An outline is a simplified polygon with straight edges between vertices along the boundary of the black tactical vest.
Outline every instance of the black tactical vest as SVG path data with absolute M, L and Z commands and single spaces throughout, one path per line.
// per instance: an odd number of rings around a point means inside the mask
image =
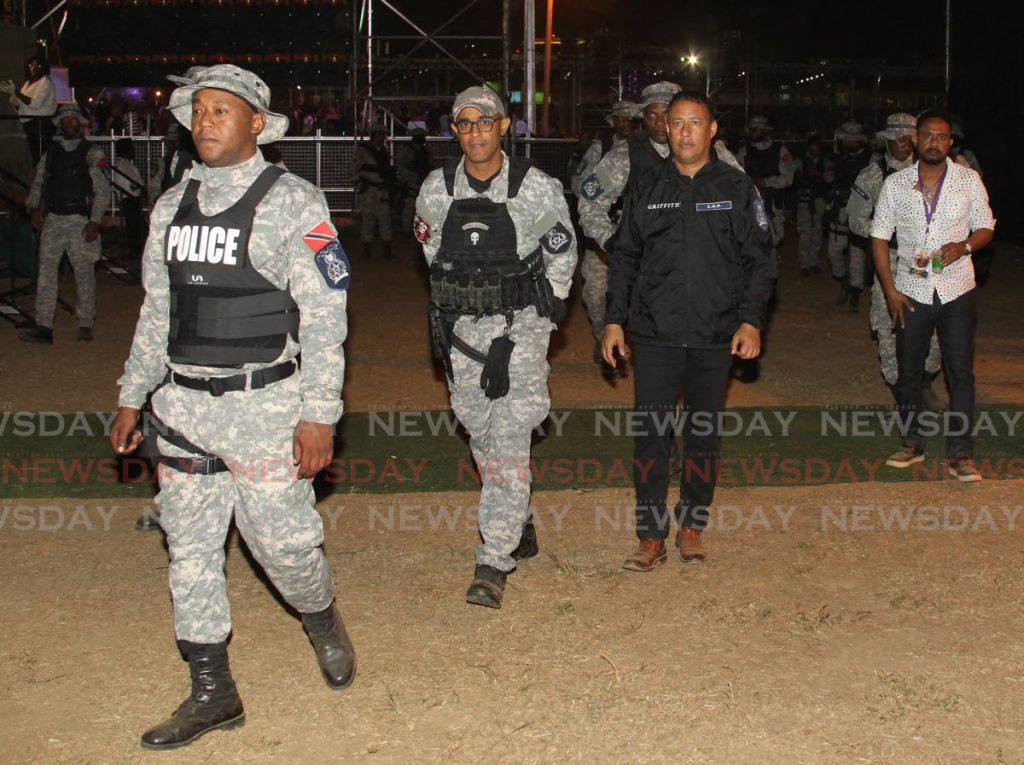
M 45 200 L 46 212 L 60 215 L 79 215 L 90 216 L 93 197 L 93 189 L 88 167 L 87 156 L 90 146 L 86 141 L 80 140 L 79 145 L 73 150 L 67 151 L 56 141 L 47 153 Z
M 653 146 L 649 134 L 642 130 L 636 132 L 627 139 L 627 144 L 629 152 L 630 164 L 629 176 L 626 188 L 628 188 L 633 179 L 641 177 L 645 170 L 652 167 L 659 166 L 665 161 Z M 621 199 L 626 196 L 626 190 L 624 189 Z
M 747 144 L 744 162 L 744 167 L 748 176 L 759 179 L 780 175 L 781 148 L 783 144 L 773 141 L 770 146 L 763 149 L 758 148 L 752 143 Z
M 848 199 L 857 176 L 867 166 L 873 153 L 865 147 L 855 153 L 842 152 L 835 160 L 835 183 L 840 198 L 844 201 Z
M 277 288 L 252 266 L 249 256 L 249 244 L 256 208 L 284 172 L 281 168 L 271 166 L 265 169 L 245 193 L 233 206 L 214 216 L 202 215 L 197 201 L 200 183 L 196 178 L 189 181 L 176 213 L 165 235 L 165 260 L 170 281 L 170 323 L 168 353 L 171 362 L 216 367 L 236 367 L 248 363 L 269 363 L 278 358 L 285 347 L 288 334 L 296 339 L 299 323 L 298 308 L 288 291 Z
M 524 308 L 536 303 L 537 281 L 547 285 L 539 246 L 525 259 L 519 258 L 517 233 L 506 203 L 496 203 L 485 197 L 452 200 L 442 230 L 441 246 L 431 266 L 431 303 L 442 310 L 471 315 L 491 315 Z M 510 158 L 507 198 L 514 199 L 531 165 L 530 159 Z M 443 173 L 448 195 L 453 197 L 458 160 L 449 160 L 444 164 Z
M 813 197 L 825 199 L 828 193 L 828 185 L 824 179 L 826 170 L 825 157 L 820 154 L 816 159 L 806 154 L 802 160 L 802 170 L 797 179 L 798 198 L 805 201 Z M 815 172 L 808 172 L 812 167 Z

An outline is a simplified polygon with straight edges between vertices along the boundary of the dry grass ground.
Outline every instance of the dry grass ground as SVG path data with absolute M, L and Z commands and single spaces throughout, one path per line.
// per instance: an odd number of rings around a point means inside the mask
M 186 693 L 187 670 L 174 651 L 162 537 L 135 532 L 131 524 L 144 506 L 65 500 L 0 503 L 0 762 L 27 763 L 602 762 L 741 763 L 1024 763 L 1024 662 L 1020 575 L 1024 558 L 1020 481 L 992 481 L 969 487 L 943 482 L 720 490 L 708 564 L 683 567 L 676 559 L 650 575 L 627 574 L 619 566 L 632 545 L 629 491 L 567 491 L 535 495 L 543 553 L 510 578 L 506 607 L 496 612 L 463 604 L 476 538 L 470 515 L 438 523 L 443 508 L 472 508 L 473 493 L 332 497 L 321 504 L 340 602 L 360 655 L 359 676 L 349 691 L 335 694 L 323 685 L 298 622 L 274 599 L 233 538 L 227 568 L 236 623 L 231 656 L 249 717 L 241 731 L 211 734 L 181 753 L 146 754 L 137 744 L 141 731 L 170 712 Z M 801 280 L 788 264 L 779 285 L 780 301 L 757 385 L 732 385 L 730 403 L 747 407 L 885 402 L 864 313 L 855 316 L 834 309 L 828 277 Z M 355 262 L 347 399 L 350 410 L 444 408 L 447 396 L 426 354 L 422 290 L 411 247 L 394 262 Z M 141 292 L 101 276 L 100 317 L 93 345 L 71 341 L 72 318 L 60 315 L 54 348 L 27 347 L 0 325 L 0 407 L 7 411 L 109 410 L 136 316 Z M 982 295 L 978 358 L 979 398 L 983 403 L 1020 402 L 1024 325 L 1016 294 L 1024 263 L 1018 250 L 996 262 L 996 277 Z M 551 383 L 555 408 L 629 404 L 631 384 L 612 389 L 595 375 L 586 320 L 578 304 L 554 344 Z M 392 505 L 405 509 L 389 524 Z

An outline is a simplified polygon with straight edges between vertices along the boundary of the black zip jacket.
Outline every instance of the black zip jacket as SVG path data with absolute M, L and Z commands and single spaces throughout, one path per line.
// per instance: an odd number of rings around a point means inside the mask
M 712 149 L 709 161 L 692 179 L 678 172 L 671 157 L 629 185 L 619 230 L 609 243 L 609 273 L 605 323 L 624 325 L 632 342 L 700 348 L 728 347 L 741 322 L 762 329 L 767 305 L 777 271 L 765 207 L 750 177 L 719 160 Z

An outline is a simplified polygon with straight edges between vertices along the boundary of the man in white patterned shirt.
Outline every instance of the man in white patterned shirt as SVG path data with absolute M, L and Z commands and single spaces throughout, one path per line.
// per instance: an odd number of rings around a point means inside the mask
M 895 393 L 900 408 L 902 447 L 885 461 L 888 466 L 903 468 L 924 460 L 925 438 L 918 414 L 921 407 L 921 380 L 932 333 L 937 330 L 950 393 L 946 440 L 948 472 L 960 481 L 979 481 L 982 477 L 973 462 L 971 430 L 974 418 L 975 388 L 973 365 L 977 294 L 971 253 L 987 245 L 993 237 L 995 223 L 980 175 L 947 159 L 953 138 L 950 118 L 940 111 L 927 111 L 918 117 L 916 139 L 919 162 L 886 178 L 877 205 L 871 228 L 872 251 L 876 269 L 896 331 L 898 374 Z M 889 268 L 889 240 L 895 230 L 899 246 L 895 272 Z

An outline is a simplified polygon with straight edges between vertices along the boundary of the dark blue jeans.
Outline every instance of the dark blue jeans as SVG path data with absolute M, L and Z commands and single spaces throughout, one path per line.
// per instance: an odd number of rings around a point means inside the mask
M 682 500 L 674 507 L 678 525 L 703 530 L 707 523 L 707 509 L 713 498 L 719 465 L 720 438 L 719 415 L 723 409 L 732 356 L 729 349 L 690 349 L 681 347 L 646 345 L 636 342 L 634 349 L 635 408 L 638 434 L 634 446 L 634 482 L 637 500 L 636 514 L 637 536 L 641 539 L 665 539 L 669 533 L 670 525 L 666 504 L 669 480 L 670 447 L 674 432 L 675 411 L 679 393 L 682 388 L 686 418 L 683 429 L 683 465 L 680 479 Z
M 909 299 L 915 310 L 904 312 L 906 327 L 896 329 L 896 351 L 899 370 L 895 391 L 901 417 L 907 418 L 902 432 L 904 444 L 920 449 L 926 448 L 920 420 L 922 378 L 932 332 L 937 330 L 950 397 L 949 413 L 958 415 L 950 419 L 950 428 L 946 436 L 946 451 L 949 458 L 973 456 L 973 441 L 971 433 L 974 424 L 975 382 L 973 367 L 975 334 L 977 319 L 977 289 L 972 290 L 943 305 L 935 293 L 931 306 Z

